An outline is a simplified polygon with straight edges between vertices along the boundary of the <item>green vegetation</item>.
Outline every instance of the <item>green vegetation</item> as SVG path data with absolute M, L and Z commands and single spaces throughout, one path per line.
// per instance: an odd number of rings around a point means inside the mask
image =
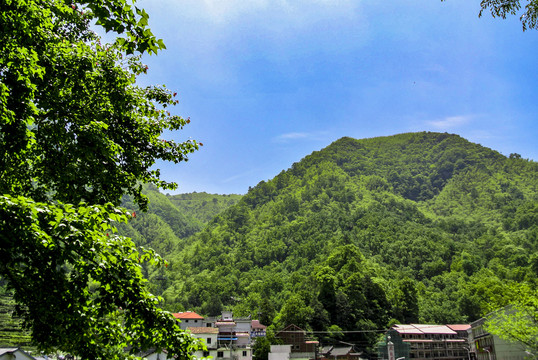
M 198 193 L 193 193 L 174 195 L 167 195 L 168 199 L 176 206 L 181 213 L 188 214 L 195 218 L 204 225 L 211 221 L 214 217 L 227 208 L 237 203 L 241 199 L 242 195 L 234 194 L 222 195 L 212 194 L 208 194 L 204 192 Z
M 13 314 L 15 307 L 15 303 L 12 297 L 5 294 L 0 294 L 0 347 L 23 347 L 27 349 L 32 348 L 31 339 L 31 335 L 29 332 L 22 330 L 21 319 L 13 316 Z
M 131 210 L 136 216 L 127 223 L 122 223 L 117 226 L 119 233 L 132 239 L 138 247 L 150 247 L 159 254 L 169 254 L 175 252 L 184 247 L 186 243 L 185 239 L 199 231 L 216 215 L 239 200 L 242 195 L 214 195 L 203 193 L 197 193 L 174 195 L 163 195 L 154 185 L 146 185 L 143 190 L 149 201 L 148 212 L 138 212 L 139 208 L 133 203 L 131 197 L 125 196 L 121 206 Z M 143 274 L 149 281 L 147 285 L 150 291 L 155 294 L 162 294 L 171 284 L 169 276 L 163 267 L 154 267 L 149 264 L 142 264 Z M 172 306 L 164 305 L 169 311 L 178 311 L 175 302 Z
M 474 320 L 485 314 L 494 299 L 502 303 L 512 284 L 537 284 L 538 225 L 537 164 L 512 153 L 510 158 L 454 135 L 435 133 L 413 133 L 387 137 L 359 140 L 344 138 L 308 156 L 271 180 L 260 182 L 234 205 L 220 213 L 199 232 L 187 238 L 180 239 L 175 250 L 164 255 L 170 262 L 162 292 L 166 309 L 193 310 L 205 315 L 218 315 L 222 309 L 233 309 L 236 315 L 254 315 L 276 330 L 292 322 L 308 330 L 326 331 L 323 341 L 336 341 L 341 333 L 359 329 L 372 331 L 345 337 L 371 350 L 379 331 L 396 322 L 462 323 Z
M 271 334 L 291 323 L 313 331 L 322 331 L 318 337 L 325 345 L 344 339 L 371 353 L 381 332 L 393 323 L 463 323 L 475 320 L 492 310 L 514 302 L 514 288 L 536 289 L 538 276 L 538 165 L 514 153 L 507 157 L 455 135 L 423 132 L 360 140 L 343 138 L 305 158 L 269 181 L 262 181 L 244 196 L 199 194 L 164 195 L 151 185 L 143 190 L 150 201 L 147 213 L 139 213 L 131 199 L 125 196 L 123 205 L 136 213 L 136 218 L 118 226 L 120 233 L 131 237 L 136 244 L 157 250 L 168 261 L 169 267 L 141 266 L 150 291 L 162 297 L 161 307 L 173 311 L 192 310 L 207 316 L 219 315 L 223 309 L 232 309 L 237 316 L 252 315 L 268 326 Z M 257 350 L 262 357 L 266 355 L 268 343 L 262 343 Z
M 105 0 L 97 2 L 13 1 L 0 2 L 0 170 L 0 279 L 16 304 L 16 313 L 31 332 L 33 343 L 46 352 L 63 351 L 88 359 L 115 359 L 131 357 L 123 351 L 129 345 L 132 353 L 152 347 L 169 349 L 169 356 L 189 357 L 198 344 L 189 334 L 181 331 L 173 316 L 159 307 L 157 298 L 148 291 L 140 264 L 165 265 L 164 261 L 151 250 L 138 249 L 131 239 L 115 234 L 115 224 L 129 221 L 134 215 L 119 207 L 123 195 L 129 194 L 141 209 L 147 209 L 147 197 L 141 192 L 143 183 L 151 183 L 163 189 L 175 189 L 175 184 L 162 181 L 154 165 L 158 161 L 180 162 L 199 147 L 196 141 L 176 142 L 160 139 L 164 131 L 182 129 L 190 120 L 171 115 L 167 109 L 177 103 L 172 93 L 164 87 L 138 87 L 135 78 L 148 70 L 139 60 L 142 53 L 155 53 L 165 45 L 150 32 L 147 12 L 120 0 Z M 101 44 L 99 37 L 92 31 L 92 26 L 100 26 L 118 37 L 113 44 Z M 11 307 L 9 297 L 2 306 Z M 17 344 L 23 340 L 10 338 Z
M 495 310 L 487 316 L 486 328 L 488 332 L 496 335 L 505 340 L 521 344 L 525 347 L 531 358 L 538 358 L 538 291 L 534 288 L 529 287 L 528 284 L 519 284 L 511 287 L 509 305 L 499 309 L 497 304 L 491 304 Z
M 528 29 L 536 29 L 538 25 L 538 0 L 525 0 L 521 1 L 517 0 L 504 1 L 494 0 L 481 0 L 480 4 L 481 8 L 478 16 L 481 17 L 484 11 L 489 11 L 493 17 L 500 17 L 504 19 L 508 16 L 513 15 L 520 15 L 520 19 L 524 31 Z M 521 9 L 523 4 L 523 10 Z

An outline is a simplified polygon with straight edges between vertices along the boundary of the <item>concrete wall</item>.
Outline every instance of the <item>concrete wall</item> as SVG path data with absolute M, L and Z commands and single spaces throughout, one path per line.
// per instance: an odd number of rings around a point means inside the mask
M 270 352 L 268 355 L 268 360 L 289 360 L 291 351 L 291 345 L 271 345 L 270 348 Z

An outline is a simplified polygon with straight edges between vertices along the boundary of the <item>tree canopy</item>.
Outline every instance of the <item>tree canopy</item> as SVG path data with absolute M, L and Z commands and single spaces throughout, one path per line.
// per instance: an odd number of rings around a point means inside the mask
M 5 0 L 0 5 L 0 163 L 0 273 L 18 304 L 18 310 L 38 346 L 44 350 L 60 350 L 93 359 L 126 357 L 124 349 L 129 347 L 131 354 L 150 347 L 166 348 L 170 355 L 190 356 L 197 343 L 179 328 L 172 316 L 159 308 L 157 298 L 147 291 L 140 264 L 147 262 L 160 266 L 168 265 L 152 251 L 136 248 L 130 239 L 115 233 L 115 225 L 137 215 L 118 207 L 124 194 L 130 194 L 141 209 L 147 209 L 147 198 L 142 192 L 142 183 L 152 183 L 161 188 L 173 189 L 176 184 L 163 181 L 154 165 L 159 160 L 181 162 L 201 145 L 193 140 L 176 142 L 160 138 L 164 130 L 179 130 L 191 120 L 170 114 L 167 108 L 176 104 L 175 95 L 163 86 L 138 87 L 135 79 L 148 70 L 140 60 L 141 53 L 155 54 L 165 46 L 148 28 L 148 15 L 144 10 L 122 0 L 66 2 L 55 0 Z M 118 35 L 113 44 L 103 44 L 91 27 L 92 23 Z
M 490 305 L 497 307 L 495 311 L 488 315 L 486 324 L 486 328 L 490 333 L 494 334 L 507 341 L 522 344 L 531 357 L 535 359 L 538 358 L 538 292 L 534 287 L 532 288 L 525 284 L 520 284 L 516 286 L 512 286 L 510 294 L 512 298 L 508 300 L 508 305 L 498 309 L 504 303 L 495 303 Z
M 519 15 L 524 31 L 528 29 L 536 29 L 538 25 L 538 0 L 526 0 L 522 1 L 518 0 L 481 0 L 481 9 L 479 13 L 480 18 L 484 12 L 490 12 L 493 17 L 500 17 L 504 19 L 508 16 L 513 15 Z
M 166 308 L 189 310 L 208 316 L 218 315 L 223 308 L 232 309 L 237 316 L 258 315 L 262 322 L 277 331 L 292 323 L 319 335 L 320 343 L 331 344 L 341 340 L 356 344 L 366 353 L 374 352 L 378 334 L 393 323 L 467 323 L 478 319 L 491 310 L 492 299 L 505 296 L 513 284 L 525 283 L 535 287 L 538 271 L 538 208 L 537 185 L 538 163 L 515 156 L 509 157 L 451 134 L 422 132 L 358 140 L 345 137 L 309 155 L 272 179 L 260 182 L 235 204 L 221 212 L 200 231 L 191 235 L 177 235 L 176 246 L 168 246 L 164 236 L 151 236 L 159 241 L 147 241 L 171 261 L 164 273 L 167 279 L 151 282 L 161 289 Z M 154 216 L 173 208 L 179 198 L 192 199 L 191 195 L 178 195 L 176 199 L 164 195 Z M 161 217 L 163 224 L 170 222 L 170 227 L 178 221 L 171 214 Z M 150 279 L 164 278 L 162 273 L 148 271 Z M 138 217 L 129 223 L 134 225 L 145 219 Z M 165 206 L 166 198 L 172 203 Z M 354 334 L 359 329 L 365 333 Z

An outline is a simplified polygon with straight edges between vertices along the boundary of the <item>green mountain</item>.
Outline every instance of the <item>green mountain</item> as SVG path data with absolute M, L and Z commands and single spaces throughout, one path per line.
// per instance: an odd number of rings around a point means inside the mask
M 154 185 L 146 185 L 143 192 L 149 199 L 148 212 L 139 212 L 130 197 L 126 196 L 123 201 L 122 206 L 133 211 L 134 217 L 126 224 L 118 224 L 118 230 L 120 234 L 132 238 L 137 245 L 147 248 L 151 248 L 166 258 L 170 254 L 185 246 L 187 238 L 200 231 L 208 222 L 214 216 L 228 207 L 238 202 L 242 195 L 222 195 L 202 193 L 196 193 L 173 195 L 163 195 Z M 148 285 L 153 293 L 160 294 L 170 285 L 165 269 L 156 269 L 144 263 L 143 269 L 145 277 L 149 280 Z
M 162 294 L 168 307 L 194 310 L 206 315 L 216 315 L 224 308 L 229 308 L 239 315 L 251 314 L 278 328 L 290 323 L 312 330 L 323 331 L 325 341 L 333 341 L 347 331 L 371 330 L 365 333 L 352 333 L 351 339 L 367 348 L 373 344 L 378 333 L 392 322 L 416 322 L 455 323 L 472 321 L 486 311 L 492 297 L 505 296 L 509 283 L 536 282 L 538 265 L 538 197 L 536 193 L 538 165 L 515 154 L 508 157 L 455 135 L 436 133 L 410 133 L 393 136 L 359 140 L 343 138 L 305 158 L 271 180 L 260 182 L 237 203 L 218 215 L 201 231 L 193 235 L 170 254 L 171 264 L 167 272 L 168 287 Z
M 123 204 L 137 215 L 128 223 L 119 225 L 119 232 L 132 238 L 138 245 L 154 249 L 171 263 L 165 268 L 143 267 L 151 291 L 163 297 L 163 307 L 172 311 L 193 310 L 209 317 L 229 308 L 238 316 L 252 315 L 275 330 L 292 323 L 314 332 L 324 345 L 341 340 L 357 344 L 368 354 L 381 332 L 394 322 L 457 323 L 473 321 L 514 294 L 511 286 L 523 283 L 538 286 L 538 164 L 513 153 L 508 157 L 455 135 L 423 132 L 359 140 L 343 138 L 301 160 L 268 181 L 262 181 L 245 195 L 215 195 L 203 193 L 164 195 L 151 185 L 144 189 L 151 202 L 147 213 L 139 213 L 127 196 Z M 27 335 L 16 333 L 8 323 L 8 337 Z M 4 302 L 7 314 L 11 306 L 7 297 Z

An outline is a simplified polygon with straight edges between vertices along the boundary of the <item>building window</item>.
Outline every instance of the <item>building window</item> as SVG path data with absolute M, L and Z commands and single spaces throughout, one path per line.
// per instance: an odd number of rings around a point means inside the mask
M 211 344 L 211 338 L 207 338 L 207 339 L 206 343 L 209 344 Z
M 196 323 L 199 321 L 196 319 L 193 321 Z
M 210 353 L 209 351 L 203 351 L 203 357 L 207 357 L 211 354 Z
M 218 351 L 217 354 L 218 359 L 219 358 L 223 358 L 223 351 Z
M 242 354 L 243 357 L 246 357 L 247 355 L 247 351 L 243 351 Z

